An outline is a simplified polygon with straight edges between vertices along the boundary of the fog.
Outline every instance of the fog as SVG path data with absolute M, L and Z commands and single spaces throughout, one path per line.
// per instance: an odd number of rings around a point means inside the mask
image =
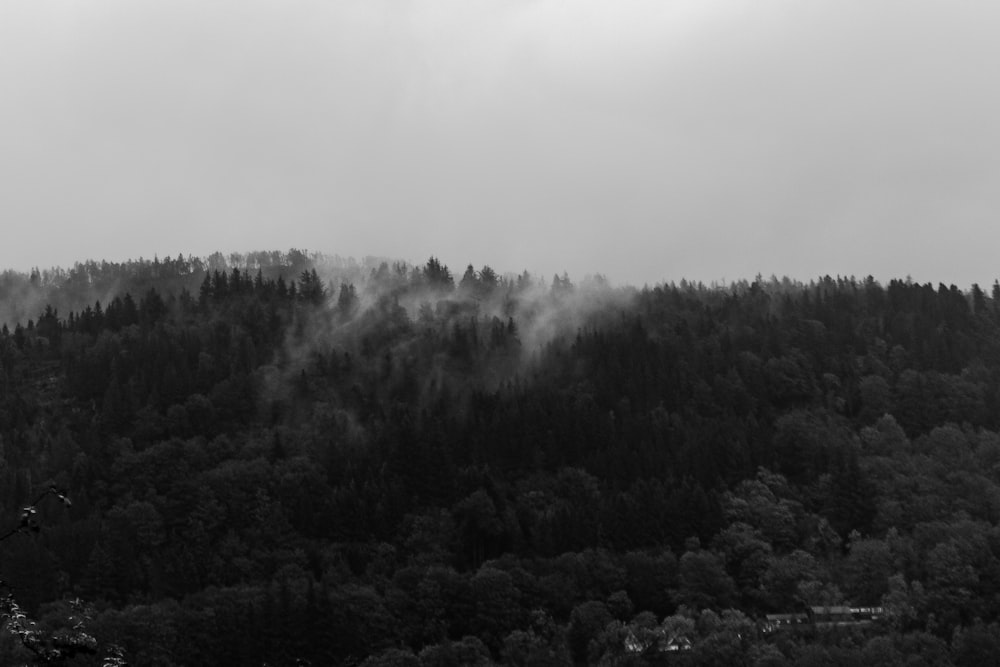
M 0 212 L 6 237 L 0 247 L 0 268 L 70 266 L 76 261 L 296 247 L 346 256 L 395 256 L 417 263 L 434 254 L 452 267 L 489 264 L 542 275 L 604 273 L 620 285 L 687 279 L 710 281 L 776 274 L 807 280 L 825 273 L 989 285 L 998 274 L 992 252 L 1000 234 L 991 217 L 999 204 L 1000 94 L 987 78 L 1000 49 L 993 34 L 1000 8 L 988 3 L 792 0 L 560 0 L 292 3 L 234 0 L 212 3 L 54 0 L 0 4 L 0 75 L 7 103 L 0 105 Z

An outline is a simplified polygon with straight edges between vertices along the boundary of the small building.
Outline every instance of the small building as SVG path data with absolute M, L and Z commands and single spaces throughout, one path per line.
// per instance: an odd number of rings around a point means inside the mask
M 688 651 L 692 649 L 692 643 L 686 636 L 676 636 L 668 639 L 665 643 L 661 642 L 658 649 L 663 652 L 669 652 Z
M 812 606 L 804 613 L 768 614 L 760 625 L 761 631 L 765 634 L 788 630 L 799 630 L 826 629 L 840 627 L 861 627 L 868 626 L 885 615 L 884 607 L 853 607 L 841 605 L 830 606 Z
M 638 654 L 655 651 L 669 653 L 687 651 L 692 650 L 692 643 L 686 636 L 676 635 L 668 637 L 661 627 L 641 633 L 642 636 L 637 636 L 634 631 L 630 630 L 624 641 L 624 648 L 627 653 Z
M 872 621 L 880 619 L 885 615 L 885 611 L 884 607 L 878 606 L 873 606 L 871 607 L 852 607 L 850 608 L 852 616 L 855 620 L 860 622 L 865 621 Z
M 810 607 L 810 616 L 817 627 L 832 627 L 832 626 L 853 624 L 854 620 L 849 606 L 841 606 L 816 606 Z
M 767 614 L 761 630 L 766 634 L 773 633 L 782 630 L 795 629 L 809 624 L 810 620 L 808 615 L 804 613 L 787 613 L 783 614 Z

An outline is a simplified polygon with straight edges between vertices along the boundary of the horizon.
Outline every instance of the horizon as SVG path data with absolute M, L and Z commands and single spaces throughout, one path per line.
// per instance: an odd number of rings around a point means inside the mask
M 600 272 L 616 283 L 639 285 L 688 279 L 708 283 L 757 276 L 869 275 L 966 285 L 991 283 L 1000 272 L 992 250 L 1000 241 L 992 213 L 1000 208 L 1000 96 L 979 72 L 1000 54 L 993 32 L 1000 6 L 910 3 L 765 0 L 626 0 L 620 3 L 557 0 L 325 3 L 309 0 L 284 7 L 257 0 L 213 3 L 54 2 L 0 5 L 0 72 L 12 104 L 0 108 L 0 214 L 12 240 L 0 247 L 0 266 L 64 266 L 85 257 L 126 258 L 157 251 L 202 255 L 220 247 L 309 247 L 351 256 L 439 257 L 447 263 L 513 265 L 539 274 Z
M 106 262 L 113 265 L 174 260 L 181 256 L 187 261 L 198 260 L 206 264 L 215 255 L 221 256 L 227 269 L 240 268 L 248 265 L 231 262 L 232 257 L 237 256 L 244 260 L 256 253 L 282 253 L 301 252 L 313 265 L 317 259 L 336 260 L 362 267 L 373 266 L 377 263 L 401 263 L 412 269 L 420 269 L 431 259 L 436 259 L 449 270 L 457 285 L 467 267 L 471 265 L 477 275 L 484 267 L 489 267 L 505 278 L 515 278 L 526 273 L 536 283 L 550 283 L 553 277 L 566 276 L 575 284 L 595 279 L 604 280 L 610 287 L 639 289 L 681 285 L 685 284 L 713 289 L 725 289 L 742 284 L 752 284 L 759 281 L 764 284 L 789 282 L 794 286 L 808 287 L 827 278 L 863 283 L 870 277 L 883 288 L 896 281 L 908 284 L 954 287 L 969 295 L 975 285 L 988 294 L 994 283 L 1000 284 L 1000 276 L 988 282 L 964 284 L 934 279 L 922 280 L 910 275 L 881 277 L 871 274 L 816 274 L 808 277 L 759 273 L 752 276 L 707 280 L 685 277 L 641 284 L 619 281 L 598 269 L 577 275 L 564 270 L 545 273 L 525 268 L 513 269 L 488 263 L 477 265 L 466 262 L 449 263 L 434 253 L 424 260 L 414 260 L 369 254 L 356 256 L 293 247 L 284 250 L 264 249 L 224 252 L 218 249 L 205 254 L 181 253 L 142 255 L 123 258 L 88 258 L 63 265 L 33 266 L 24 269 L 15 267 L 0 266 L 0 275 L 10 272 L 28 277 L 37 270 L 40 274 L 64 272 L 92 263 L 100 264 Z

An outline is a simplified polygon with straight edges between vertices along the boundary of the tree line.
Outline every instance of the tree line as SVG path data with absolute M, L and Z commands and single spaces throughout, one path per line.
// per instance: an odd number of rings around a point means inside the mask
M 979 665 L 1000 655 L 1000 376 L 1000 290 L 825 276 L 808 284 L 770 278 L 717 286 L 687 283 L 616 289 L 599 276 L 575 284 L 564 274 L 548 280 L 469 266 L 459 277 L 435 257 L 416 267 L 401 262 L 336 260 L 298 252 L 78 266 L 70 273 L 4 274 L 5 294 L 54 296 L 29 317 L 0 328 L 0 518 L 15 526 L 25 500 L 52 486 L 64 490 L 74 503 L 60 512 L 39 508 L 41 531 L 0 542 L 0 571 L 23 610 L 45 628 L 65 626 L 71 599 L 91 604 L 88 630 L 99 645 L 116 646 L 131 664 L 671 664 L 930 664 Z M 883 606 L 887 613 L 872 626 L 820 633 L 760 633 L 762 616 L 838 604 Z M 630 650 L 628 637 L 682 636 L 692 647 L 682 655 Z M 34 659 L 9 627 L 0 638 L 0 662 L 17 665 Z M 74 656 L 72 664 L 101 664 L 97 654 Z M 91 287 L 115 284 L 98 299 Z

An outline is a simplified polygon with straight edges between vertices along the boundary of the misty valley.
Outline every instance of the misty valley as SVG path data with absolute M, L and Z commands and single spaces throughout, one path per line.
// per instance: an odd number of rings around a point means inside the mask
M 539 276 L 485 267 L 453 270 L 433 256 L 422 264 L 294 251 L 92 262 L 0 275 L 0 665 L 340 665 L 438 667 L 465 665 L 987 665 L 1000 658 L 1000 282 L 989 289 L 826 276 L 805 282 L 775 277 L 708 285 L 686 282 L 622 288 L 601 277 Z

